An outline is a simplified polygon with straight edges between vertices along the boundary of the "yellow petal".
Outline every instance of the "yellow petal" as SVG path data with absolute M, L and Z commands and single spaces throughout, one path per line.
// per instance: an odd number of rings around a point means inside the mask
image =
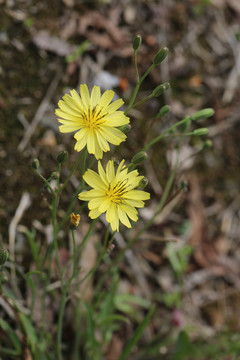
M 103 197 L 105 193 L 103 190 L 96 189 L 92 189 L 92 190 L 81 192 L 83 193 L 78 194 L 78 198 L 81 200 L 86 201 L 90 201 L 92 199 L 99 197 Z
M 99 99 L 98 108 L 100 109 L 102 108 L 104 112 L 105 109 L 109 104 L 113 98 L 114 94 L 114 91 L 110 90 L 108 90 L 104 92 L 100 100 Z
M 94 107 L 99 103 L 101 95 L 100 87 L 98 86 L 94 86 L 91 94 L 91 98 L 92 106 Z
M 92 219 L 94 219 L 100 216 L 102 214 L 97 210 L 99 209 L 94 209 L 89 212 L 89 217 Z
M 131 223 L 130 223 L 125 211 L 122 208 L 120 204 L 118 207 L 118 215 L 120 220 L 126 227 L 131 228 Z
M 146 200 L 150 199 L 150 194 L 144 191 L 138 190 L 132 190 L 123 195 L 123 198 L 127 199 L 140 200 Z
M 85 173 L 83 177 L 86 183 L 92 187 L 98 189 L 102 189 L 106 190 L 106 186 L 99 175 L 94 171 L 90 169 L 88 169 Z
M 121 107 L 124 103 L 125 102 L 121 99 L 119 99 L 115 101 L 107 107 L 106 111 L 109 115 L 110 114 L 114 112 Z
M 100 198 L 95 198 L 90 200 L 88 206 L 90 210 L 97 208 L 98 208 L 99 212 L 100 210 L 99 206 L 101 205 L 103 201 L 103 197 L 98 197 Z
M 127 215 L 131 220 L 136 221 L 138 220 L 137 210 L 133 207 L 127 204 L 122 204 L 121 206 L 122 210 L 126 212 Z
M 80 93 L 83 104 L 88 108 L 90 104 L 90 97 L 87 85 L 85 84 L 81 84 L 80 87 Z
M 106 174 L 108 182 L 110 183 L 114 180 L 115 176 L 114 164 L 112 160 L 108 161 L 106 168 Z
M 100 161 L 98 161 L 98 171 L 100 176 L 102 180 L 105 184 L 108 188 L 109 183 L 107 179 L 107 178 L 106 174 L 102 166 Z
M 83 113 L 86 109 L 86 107 L 83 103 L 79 95 L 76 90 L 75 91 L 74 89 L 70 91 L 70 93 L 73 98 L 78 105 L 81 111 L 82 109 Z

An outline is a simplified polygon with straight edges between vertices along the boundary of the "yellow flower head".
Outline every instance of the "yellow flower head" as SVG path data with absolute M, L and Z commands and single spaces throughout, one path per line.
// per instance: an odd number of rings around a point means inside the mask
M 130 119 L 124 115 L 123 111 L 117 111 L 123 104 L 123 100 L 119 99 L 110 104 L 115 93 L 111 90 L 105 91 L 101 97 L 100 87 L 94 86 L 90 96 L 87 85 L 85 84 L 80 86 L 80 96 L 75 90 L 71 90 L 69 95 L 67 94 L 63 96 L 63 99 L 58 102 L 59 109 L 55 109 L 55 114 L 59 117 L 58 121 L 62 124 L 59 128 L 60 132 L 64 133 L 77 131 L 74 136 L 77 141 L 75 145 L 75 150 L 80 151 L 86 146 L 89 153 L 95 155 L 96 159 L 101 159 L 104 152 L 110 151 L 109 143 L 116 145 L 118 145 L 126 139 L 126 135 L 116 127 L 128 124 Z
M 142 201 L 150 198 L 150 194 L 144 191 L 138 190 L 135 189 L 143 178 L 143 176 L 138 176 L 138 171 L 136 170 L 128 172 L 128 168 L 124 165 L 124 160 L 122 160 L 115 174 L 114 164 L 111 159 L 107 164 L 105 172 L 99 160 L 98 163 L 98 174 L 92 170 L 88 169 L 83 177 L 86 183 L 90 185 L 93 189 L 86 192 L 82 192 L 78 196 L 80 200 L 89 201 L 88 206 L 90 210 L 89 214 L 90 218 L 94 219 L 106 212 L 106 220 L 110 224 L 113 231 L 119 231 L 119 221 L 129 228 L 131 228 L 129 218 L 134 221 L 138 221 L 138 214 L 136 208 L 144 207 L 144 202 Z

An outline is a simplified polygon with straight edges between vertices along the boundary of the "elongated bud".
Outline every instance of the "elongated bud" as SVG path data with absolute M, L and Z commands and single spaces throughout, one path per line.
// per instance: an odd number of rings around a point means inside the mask
M 139 189 L 144 189 L 148 184 L 148 179 L 144 177 L 140 182 L 138 186 Z
M 191 120 L 195 121 L 203 119 L 208 118 L 214 115 L 215 112 L 214 111 L 212 108 L 208 108 L 201 110 L 190 116 Z
M 200 128 L 193 131 L 193 133 L 194 137 L 196 134 L 196 136 L 200 136 L 207 135 L 208 133 L 208 129 L 206 128 Z
M 58 154 L 57 159 L 58 163 L 62 163 L 66 161 L 68 158 L 68 152 L 64 150 L 65 151 L 62 151 Z
M 78 214 L 72 213 L 70 216 L 70 227 L 73 231 L 74 230 L 79 226 L 80 219 L 80 215 Z
M 6 249 L 0 249 L 0 265 L 2 265 L 8 260 L 9 254 L 8 250 Z
M 141 45 L 142 41 L 142 37 L 140 35 L 136 35 L 133 41 L 133 47 L 134 51 L 137 51 Z
M 158 97 L 162 95 L 165 91 L 169 89 L 170 85 L 168 82 L 166 82 L 158 86 L 154 89 L 152 93 L 154 95 L 152 96 Z
M 160 48 L 160 49 L 156 55 L 155 56 L 153 62 L 154 65 L 158 65 L 164 61 L 164 60 L 167 56 L 169 51 L 167 47 L 162 47 L 164 48 Z
M 37 158 L 33 160 L 32 163 L 32 167 L 34 170 L 38 170 L 40 165 L 39 161 Z
M 170 107 L 167 105 L 166 105 L 162 107 L 158 113 L 156 117 L 159 118 L 159 117 L 163 117 L 169 113 L 170 111 Z
M 147 153 L 142 151 L 140 151 L 140 152 L 133 156 L 132 160 L 131 158 L 131 163 L 135 165 L 138 165 L 145 161 L 148 157 Z
M 123 125 L 117 128 L 125 134 L 127 134 L 131 129 L 131 125 L 129 124 L 125 124 L 127 125 Z

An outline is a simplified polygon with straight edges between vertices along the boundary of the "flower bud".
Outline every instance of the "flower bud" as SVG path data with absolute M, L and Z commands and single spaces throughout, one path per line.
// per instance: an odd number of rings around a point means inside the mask
M 158 113 L 156 117 L 159 118 L 159 117 L 163 117 L 169 113 L 170 111 L 170 107 L 167 105 L 166 105 L 162 107 Z
M 194 136 L 200 136 L 207 135 L 208 133 L 208 129 L 206 128 L 200 128 L 193 131 L 193 133 Z
M 156 87 L 153 91 L 153 93 L 152 91 L 153 96 L 158 97 L 164 93 L 165 91 L 169 89 L 170 85 L 168 82 L 166 82 Z
M 77 228 L 79 225 L 80 220 L 80 216 L 81 215 L 77 214 L 72 213 L 70 216 L 70 228 L 73 230 L 77 229 Z
M 169 51 L 167 47 L 162 47 L 164 48 L 161 48 L 155 56 L 153 62 L 154 65 L 159 65 L 167 56 Z
M 50 180 L 57 180 L 60 176 L 59 172 L 55 171 L 57 172 L 53 172 L 50 177 Z
M 0 249 L 0 266 L 4 264 L 8 259 L 9 255 L 9 253 L 7 249 Z
M 136 35 L 133 41 L 133 47 L 134 51 L 137 51 L 141 45 L 142 41 L 142 37 L 140 35 Z
M 65 151 L 62 151 L 58 154 L 57 159 L 58 163 L 62 163 L 66 161 L 68 158 L 68 152 L 64 150 Z
M 135 165 L 138 165 L 145 161 L 148 157 L 147 153 L 142 151 L 140 151 L 140 152 L 133 156 L 132 160 L 131 158 L 131 163 Z
M 215 112 L 214 111 L 212 108 L 208 108 L 201 110 L 192 115 L 191 116 L 191 120 L 195 121 L 203 119 L 208 118 L 214 115 Z
M 127 134 L 131 129 L 131 125 L 129 124 L 125 124 L 127 125 L 123 125 L 117 128 L 125 134 Z
M 32 162 L 32 167 L 34 170 L 38 170 L 40 165 L 39 161 L 36 157 Z
M 144 177 L 140 182 L 138 186 L 138 188 L 143 190 L 148 184 L 148 179 Z

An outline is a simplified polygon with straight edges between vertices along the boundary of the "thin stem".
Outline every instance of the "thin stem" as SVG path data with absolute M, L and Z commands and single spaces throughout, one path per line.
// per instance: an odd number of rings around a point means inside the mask
M 150 94 L 150 95 L 143 99 L 139 101 L 132 105 L 132 108 L 134 108 L 138 106 L 147 101 L 153 97 L 155 96 L 152 94 Z
M 130 100 L 129 104 L 124 114 L 127 115 L 129 111 L 132 107 L 138 92 L 141 85 L 143 81 L 146 77 L 152 70 L 155 66 L 153 63 L 150 67 L 144 74 L 137 83 L 132 96 Z
M 105 233 L 104 242 L 104 249 L 108 248 L 107 247 L 107 243 L 109 235 L 110 229 L 110 225 L 109 222 Z
M 77 258 L 76 245 L 75 236 L 75 232 L 76 231 L 72 230 L 73 246 L 73 271 L 72 276 L 70 280 L 72 281 L 72 279 L 76 276 L 77 270 Z
M 38 175 L 43 181 L 47 186 L 53 195 L 55 197 L 56 197 L 56 193 L 55 192 L 47 180 L 48 179 L 46 179 L 42 176 L 38 170 L 35 170 L 35 171 Z
M 57 332 L 57 360 L 62 360 L 61 349 L 62 328 L 63 326 L 63 318 L 65 306 L 67 299 L 67 289 L 65 289 L 62 293 L 61 301 L 60 306 L 58 321 Z
M 85 184 L 83 177 L 83 176 L 85 172 L 86 162 L 87 151 L 85 148 L 84 153 L 83 160 L 82 169 L 81 184 L 81 188 L 85 187 L 84 186 L 84 182 Z
M 76 170 L 81 160 L 82 156 L 82 152 L 81 152 L 78 158 L 71 171 L 69 175 L 62 186 L 59 188 L 57 193 L 58 193 L 62 192 L 64 188 L 65 188 L 69 181 L 72 176 Z
M 187 121 L 189 121 L 189 118 L 184 118 L 184 119 L 171 126 L 160 135 L 159 136 L 155 138 L 146 145 L 144 147 L 142 150 L 142 151 L 146 151 L 152 146 L 158 142 L 163 138 L 164 138 L 166 134 L 170 131 L 175 129 L 177 127 L 181 125 Z

